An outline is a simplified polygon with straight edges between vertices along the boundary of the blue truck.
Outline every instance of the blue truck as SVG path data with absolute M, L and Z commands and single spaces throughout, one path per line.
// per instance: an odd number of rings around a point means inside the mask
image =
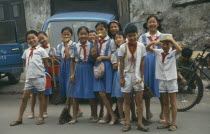
M 6 77 L 8 77 L 9 83 L 14 84 L 18 83 L 20 79 L 21 74 L 23 71 L 23 61 L 21 58 L 23 52 L 27 45 L 24 40 L 24 36 L 26 31 L 26 27 L 24 11 L 23 1 L 21 0 L 0 0 L 0 79 Z

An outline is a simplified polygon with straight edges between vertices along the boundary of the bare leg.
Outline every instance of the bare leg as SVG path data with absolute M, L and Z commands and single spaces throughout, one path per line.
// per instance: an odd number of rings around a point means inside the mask
M 32 89 L 28 90 L 24 90 L 22 97 L 21 104 L 20 103 L 19 113 L 17 118 L 16 121 L 22 121 L 22 117 L 24 112 L 29 98 L 32 91 Z
M 36 97 L 37 95 L 33 93 L 31 95 L 31 111 L 29 116 L 27 117 L 30 119 L 34 118 L 34 112 L 35 114 L 34 109 L 36 102 Z
M 162 93 L 163 101 L 163 105 L 164 113 L 167 125 L 168 124 L 170 123 L 170 115 L 169 102 L 169 98 L 168 93 Z
M 172 120 L 171 124 L 174 125 L 176 125 L 177 109 L 176 98 L 176 93 L 169 93 L 171 108 L 172 106 Z
M 73 102 L 71 101 L 73 101 L 72 98 L 69 98 L 68 105 L 68 111 L 71 116 L 70 112 L 71 106 Z
M 137 109 L 138 121 L 138 125 L 143 126 L 142 120 L 143 112 L 143 91 L 137 91 L 135 92 L 136 96 L 135 94 L 136 100 L 135 98 L 136 102 Z
M 97 120 L 98 119 L 97 110 L 97 100 L 94 98 L 90 99 L 89 98 L 89 102 L 91 107 L 91 117 L 93 117 L 93 120 Z
M 103 91 L 99 91 L 99 94 L 101 98 L 103 103 L 108 111 L 108 113 L 109 113 L 111 117 L 111 121 L 115 121 L 116 119 L 116 118 L 112 109 L 109 99 L 107 97 L 105 92 Z
M 153 116 L 151 112 L 150 105 L 150 98 L 146 99 L 145 98 L 145 102 L 146 114 L 146 118 L 149 120 L 151 120 L 152 116 Z
M 43 116 L 44 106 L 45 100 L 44 95 L 44 91 L 38 91 L 39 105 L 39 113 L 38 120 L 44 120 Z
M 164 120 L 165 118 L 164 119 L 164 114 L 163 110 L 164 112 L 163 105 L 163 98 L 161 93 L 159 100 L 160 100 L 161 110 L 160 116 L 160 120 Z
M 124 98 L 117 98 L 117 102 L 119 115 L 121 120 L 124 119 L 123 112 L 123 104 Z
M 49 101 L 49 95 L 45 95 L 45 99 L 44 108 L 44 113 L 47 113 L 47 109 Z
M 100 96 L 99 95 L 99 99 L 100 109 L 99 116 L 99 120 L 103 118 L 104 114 L 104 105 L 102 101 Z
M 123 93 L 124 97 L 124 110 L 126 122 L 125 120 L 125 126 L 131 126 L 131 125 L 130 121 L 131 123 L 130 118 L 130 111 L 131 97 L 130 93 Z
M 81 117 L 83 113 L 83 111 L 79 104 L 78 104 L 77 117 Z
M 132 117 L 132 121 L 137 121 L 136 111 L 135 102 L 134 96 L 132 95 L 130 108 L 131 110 Z
M 73 98 L 73 116 L 72 120 L 77 120 L 78 107 L 79 103 L 78 105 L 78 99 L 77 98 Z

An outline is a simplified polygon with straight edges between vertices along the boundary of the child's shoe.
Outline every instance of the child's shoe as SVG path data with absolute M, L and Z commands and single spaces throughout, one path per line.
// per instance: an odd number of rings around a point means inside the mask
M 28 119 L 33 119 L 34 117 L 34 113 L 30 113 L 28 117 Z

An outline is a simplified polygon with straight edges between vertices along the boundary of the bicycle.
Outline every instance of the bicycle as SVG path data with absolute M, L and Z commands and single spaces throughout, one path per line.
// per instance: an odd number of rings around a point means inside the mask
M 199 104 L 202 99 L 204 90 L 202 81 L 200 77 L 202 75 L 204 75 L 209 81 L 210 79 L 210 69 L 208 66 L 206 58 L 208 57 L 204 56 L 206 50 L 210 48 L 210 44 L 209 46 L 205 46 L 204 50 L 203 48 L 201 55 L 200 52 L 196 57 L 193 63 L 188 67 L 186 67 L 182 66 L 178 68 L 179 73 L 180 72 L 182 72 L 182 76 L 186 79 L 187 82 L 185 84 L 180 81 L 182 80 L 178 79 L 178 91 L 176 99 L 177 99 L 177 107 L 179 112 L 184 112 L 192 108 L 197 104 Z M 200 71 L 200 75 L 196 72 Z M 208 73 L 209 71 L 209 75 Z M 206 71 L 208 72 L 205 72 Z

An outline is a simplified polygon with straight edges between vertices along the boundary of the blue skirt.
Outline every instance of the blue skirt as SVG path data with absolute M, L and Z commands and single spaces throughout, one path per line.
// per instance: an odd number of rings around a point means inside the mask
M 112 90 L 112 97 L 121 98 L 123 98 L 123 93 L 121 92 L 120 79 L 120 75 L 117 69 L 116 71 L 114 71 L 113 79 Z
M 52 93 L 52 88 L 48 88 L 50 89 L 45 89 L 44 94 L 45 95 L 51 95 Z M 38 92 L 38 90 L 37 89 L 33 89 L 32 92 L 33 94 L 37 94 Z
M 102 78 L 95 78 L 94 76 L 94 92 L 104 91 L 106 93 L 110 93 L 112 92 L 113 72 L 112 65 L 110 61 L 108 60 L 104 60 L 106 61 L 101 61 L 103 62 L 105 66 L 105 70 L 104 75 Z M 95 65 L 97 65 L 100 63 L 96 62 Z
M 150 52 L 147 52 L 147 54 L 144 59 L 144 80 L 145 82 L 149 87 L 153 93 L 154 93 L 155 97 L 160 97 L 159 88 L 158 80 L 155 77 L 156 67 L 156 63 L 154 54 Z
M 94 80 L 93 65 L 89 62 L 79 62 L 78 65 L 75 76 L 75 83 L 71 86 L 73 86 L 71 92 L 71 98 L 85 98 L 83 99 L 95 98 L 95 96 L 93 90 L 93 78 Z
M 59 85 L 61 97 L 67 97 L 68 95 L 68 91 L 70 87 L 70 77 L 71 73 L 70 68 L 70 59 L 66 59 L 64 62 L 64 59 L 61 59 L 60 68 L 59 81 Z

